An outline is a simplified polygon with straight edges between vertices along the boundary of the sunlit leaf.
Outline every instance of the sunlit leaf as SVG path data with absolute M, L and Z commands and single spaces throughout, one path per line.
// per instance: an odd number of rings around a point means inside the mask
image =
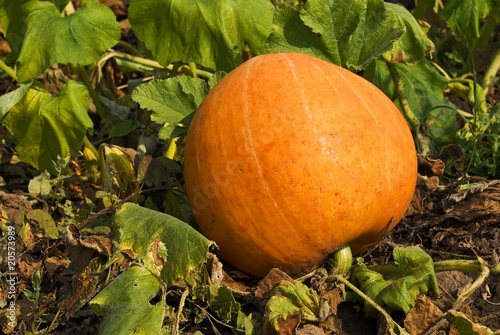
M 384 58 L 391 62 L 416 63 L 421 59 L 429 55 L 434 49 L 434 44 L 426 35 L 427 31 L 429 28 L 428 24 L 421 22 L 419 23 L 407 9 L 401 5 L 389 3 L 386 3 L 387 8 L 394 12 L 397 19 L 395 27 L 400 28 L 404 28 L 405 32 L 399 40 L 395 41 L 390 51 L 384 54 Z
M 359 70 L 364 68 L 372 61 L 391 48 L 392 43 L 400 38 L 405 31 L 401 28 L 395 28 L 396 17 L 393 11 L 387 9 L 382 0 L 356 0 L 352 1 L 330 0 L 326 1 L 312 0 L 307 2 L 300 11 L 296 11 L 292 7 L 285 5 L 279 7 L 274 19 L 272 33 L 267 41 L 267 49 L 271 52 L 299 52 L 309 54 L 343 66 Z
M 160 137 L 166 139 L 171 137 L 172 132 L 179 123 L 186 123 L 182 125 L 187 129 L 188 123 L 182 121 L 195 111 L 206 95 L 209 89 L 204 80 L 185 76 L 179 76 L 168 79 L 153 81 L 139 85 L 132 93 L 132 98 L 140 104 L 141 108 L 147 109 L 152 111 L 151 120 L 165 126 L 160 133 Z
M 154 240 L 158 240 L 166 246 L 167 258 L 161 270 L 161 277 L 168 287 L 177 281 L 181 281 L 191 276 L 199 274 L 201 266 L 206 262 L 208 250 L 213 243 L 187 224 L 171 216 L 135 205 L 127 202 L 116 214 L 114 220 L 114 226 L 118 235 L 116 239 L 116 251 L 124 252 L 132 258 L 144 258 Z
M 1 121 L 18 141 L 16 148 L 21 160 L 29 163 L 39 170 L 47 170 L 52 173 L 56 173 L 53 163 L 57 161 L 59 157 L 75 157 L 78 153 L 86 133 L 94 125 L 88 114 L 89 101 L 87 88 L 73 81 L 69 81 L 59 92 L 56 96 L 53 96 L 37 84 L 32 84 L 19 102 L 13 106 Z
M 132 334 L 160 334 L 161 329 L 164 317 L 165 299 L 165 294 L 161 288 L 160 282 L 153 274 L 143 267 L 137 266 L 133 266 L 122 273 L 107 286 L 95 297 L 91 300 L 90 305 L 94 312 L 98 315 L 103 315 L 104 317 L 100 325 L 99 335 Z
M 379 273 L 369 269 L 363 264 L 359 264 L 352 268 L 351 281 L 363 291 L 367 295 L 380 305 L 386 306 L 394 310 L 398 310 L 407 313 L 415 303 L 418 294 L 430 292 L 437 294 L 439 291 L 437 280 L 434 271 L 434 267 L 432 258 L 417 246 L 402 248 L 395 248 L 393 253 L 396 270 L 394 275 L 385 278 Z M 365 302 L 365 309 L 366 313 L 373 316 L 377 316 L 377 311 L 369 304 Z
M 242 53 L 247 43 L 254 54 L 264 53 L 263 42 L 269 34 L 270 25 L 272 21 L 273 7 L 269 0 L 230 0 L 212 1 L 190 0 L 177 1 L 169 0 L 130 0 L 129 18 L 135 33 L 142 40 L 158 62 L 164 65 L 177 61 L 192 62 L 214 69 L 227 71 L 232 69 L 242 62 Z
M 315 321 L 319 318 L 320 308 L 319 298 L 316 292 L 299 281 L 290 282 L 282 280 L 273 292 L 273 296 L 268 301 L 265 308 L 265 322 L 271 325 L 277 331 L 279 327 L 278 321 L 281 319 L 285 320 L 290 316 L 300 311 L 302 319 L 311 321 Z
M 0 120 L 18 103 L 19 103 L 31 87 L 31 84 L 22 84 L 19 88 L 11 92 L 4 94 L 0 96 Z
M 27 15 L 25 24 L 26 30 L 22 47 L 16 63 L 18 81 L 23 82 L 36 77 L 52 64 L 59 63 L 89 64 L 99 59 L 106 50 L 116 44 L 121 37 L 120 28 L 112 11 L 107 7 L 98 3 L 90 2 L 74 13 L 66 17 L 62 17 L 53 3 L 42 1 L 31 1 L 24 5 Z

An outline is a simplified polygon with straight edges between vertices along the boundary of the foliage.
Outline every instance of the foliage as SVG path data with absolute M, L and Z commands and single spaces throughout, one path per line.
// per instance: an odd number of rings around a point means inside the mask
M 48 333 L 60 323 L 62 316 L 70 318 L 89 301 L 101 334 L 178 332 L 182 319 L 198 323 L 216 321 L 233 330 L 250 334 L 261 326 L 232 288 L 223 284 L 210 250 L 216 246 L 187 224 L 193 224 L 183 187 L 182 166 L 183 140 L 194 112 L 221 77 L 253 55 L 275 52 L 299 52 L 313 55 L 357 72 L 383 90 L 400 108 L 411 128 L 420 154 L 445 160 L 447 179 L 460 180 L 475 176 L 500 179 L 500 108 L 498 104 L 498 71 L 500 64 L 498 41 L 491 37 L 500 20 L 499 0 L 436 1 L 422 0 L 414 10 L 380 0 L 268 1 L 131 0 L 127 15 L 138 40 L 124 41 L 119 24 L 111 9 L 97 1 L 84 1 L 77 9 L 69 0 L 0 0 L 0 26 L 12 52 L 0 62 L 2 81 L 11 80 L 8 91 L 0 97 L 0 117 L 2 144 L 14 147 L 18 159 L 38 170 L 25 190 L 30 198 L 40 201 L 44 209 L 27 210 L 20 223 L 7 216 L 0 205 L 0 225 L 3 235 L 12 221 L 19 227 L 19 239 L 26 247 L 42 236 L 48 245 L 62 238 L 71 262 L 74 285 L 80 288 L 57 303 L 44 305 L 39 288 L 44 272 L 37 269 L 25 277 L 32 287 L 23 293 L 32 309 L 33 324 L 27 335 L 45 327 Z M 417 293 L 437 290 L 430 257 L 415 248 L 406 250 L 395 249 L 394 259 L 401 272 L 389 279 L 370 270 L 369 265 L 359 264 L 352 269 L 352 281 L 377 303 L 407 313 Z M 281 282 L 266 303 L 265 321 L 277 331 L 279 320 L 300 312 L 303 320 L 323 321 L 323 298 L 305 282 Z M 92 198 L 85 194 L 78 206 L 70 201 L 75 181 L 98 189 Z M 458 329 L 482 328 L 456 310 L 449 316 Z M 126 77 L 125 88 L 119 88 L 113 80 L 120 75 Z M 52 73 L 64 73 L 57 85 L 50 85 Z M 374 308 L 366 306 L 365 312 L 374 315 Z M 48 315 L 49 308 L 59 308 L 57 313 Z
M 418 294 L 430 292 L 435 294 L 439 294 L 439 290 L 436 277 L 435 276 L 432 258 L 419 248 L 419 246 L 404 248 L 395 248 L 393 253 L 396 270 L 395 274 L 386 278 L 376 271 L 370 270 L 362 263 L 353 267 L 351 281 L 376 302 L 384 306 L 407 313 L 409 312 L 415 301 Z M 365 302 L 365 309 L 366 313 L 376 316 L 378 312 L 369 304 Z

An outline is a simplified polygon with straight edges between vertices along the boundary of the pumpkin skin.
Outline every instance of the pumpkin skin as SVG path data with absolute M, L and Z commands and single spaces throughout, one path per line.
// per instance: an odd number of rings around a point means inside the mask
M 245 62 L 227 75 L 212 89 L 195 113 L 185 140 L 184 173 L 188 198 L 201 232 L 219 246 L 221 257 L 235 267 L 251 275 L 263 278 L 271 268 L 277 267 L 295 277 L 313 270 L 331 253 L 346 243 L 350 243 L 353 253 L 358 253 L 375 244 L 401 220 L 410 202 L 415 188 L 417 173 L 416 153 L 412 135 L 406 122 L 393 102 L 371 83 L 343 68 L 307 55 L 290 53 L 257 56 Z

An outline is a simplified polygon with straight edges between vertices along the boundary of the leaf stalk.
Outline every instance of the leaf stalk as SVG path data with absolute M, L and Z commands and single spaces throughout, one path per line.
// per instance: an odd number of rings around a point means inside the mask
M 409 106 L 408 101 L 404 92 L 404 87 L 402 82 L 398 71 L 395 64 L 386 61 L 389 70 L 393 81 L 395 86 L 396 94 L 401 107 L 401 111 L 409 124 L 411 129 L 415 136 L 415 140 L 419 148 L 421 153 L 425 155 L 430 151 L 429 145 L 426 140 L 424 136 L 419 132 L 420 125 L 420 121 L 413 112 Z
M 7 65 L 6 65 L 4 61 L 0 59 L 0 69 L 4 71 L 6 73 L 13 79 L 16 81 L 17 81 L 17 78 L 16 71 Z
M 399 332 L 397 334 L 405 335 L 409 334 L 394 321 L 391 317 L 387 311 L 386 311 L 378 304 L 354 285 L 341 275 L 336 275 L 331 278 L 341 282 L 354 292 L 365 301 L 374 308 L 385 318 L 386 322 L 390 325 L 393 330 L 396 328 Z

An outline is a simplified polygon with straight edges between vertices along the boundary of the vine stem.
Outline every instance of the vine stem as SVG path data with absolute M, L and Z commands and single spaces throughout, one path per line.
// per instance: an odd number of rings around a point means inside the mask
M 125 60 L 142 65 L 150 68 L 159 69 L 166 69 L 172 71 L 175 65 L 171 64 L 164 66 L 157 62 L 153 60 L 148 59 L 133 55 L 128 54 L 110 49 L 98 62 L 98 68 L 102 68 L 105 62 L 111 58 L 116 58 Z M 214 74 L 211 72 L 197 68 L 195 63 L 190 62 L 187 67 L 192 71 L 194 77 L 200 77 L 208 79 Z
M 401 111 L 409 124 L 412 131 L 415 135 L 415 139 L 417 143 L 422 154 L 426 155 L 430 150 L 429 146 L 425 138 L 419 131 L 420 125 L 420 121 L 413 112 L 409 106 L 408 101 L 404 92 L 404 87 L 402 82 L 398 71 L 395 64 L 386 61 L 392 79 L 394 83 L 397 97 L 401 107 Z
M 453 271 L 474 272 L 479 272 L 483 271 L 484 266 L 488 267 L 483 260 L 452 260 L 438 261 L 434 263 L 434 271 L 437 272 Z M 367 266 L 368 269 L 382 274 L 388 276 L 396 273 L 397 269 L 394 265 L 377 265 L 373 266 Z M 495 274 L 500 273 L 500 265 L 496 265 L 488 269 L 490 273 Z
M 494 85 L 495 81 L 496 75 L 500 69 L 500 49 L 498 50 L 497 50 L 484 76 L 482 87 L 484 91 L 485 94 L 487 94 L 488 89 Z
M 17 81 L 17 76 L 16 71 L 7 65 L 6 65 L 4 61 L 0 59 L 0 69 L 7 73 L 10 77 L 16 81 Z
M 345 244 L 335 251 L 330 257 L 330 261 L 333 267 L 337 270 L 339 275 L 346 275 L 352 267 L 353 263 L 353 258 L 351 249 L 349 244 Z
M 404 335 L 409 334 L 396 323 L 387 312 L 383 308 L 354 285 L 350 282 L 342 275 L 335 275 L 331 278 L 341 282 L 354 292 L 370 305 L 377 310 L 380 314 L 384 316 L 387 323 L 392 325 L 392 328 L 397 327 L 399 331 L 399 334 Z
M 107 116 L 104 107 L 101 102 L 96 91 L 95 90 L 92 84 L 89 76 L 84 66 L 80 65 L 77 65 L 76 68 L 78 73 L 81 77 L 83 82 L 87 89 L 93 101 L 96 108 L 96 111 L 103 121 L 107 121 Z
M 460 310 L 464 306 L 466 301 L 468 297 L 478 289 L 483 284 L 485 280 L 490 274 L 490 269 L 487 265 L 485 261 L 479 256 L 477 262 L 478 262 L 481 270 L 481 272 L 477 279 L 468 287 L 461 293 L 453 305 L 453 309 Z
M 175 335 L 179 335 L 179 328 L 182 312 L 183 311 L 186 300 L 189 294 L 190 293 L 189 288 L 185 288 L 182 293 L 181 297 L 180 298 L 179 304 L 175 319 L 175 323 L 174 328 L 172 332 Z

